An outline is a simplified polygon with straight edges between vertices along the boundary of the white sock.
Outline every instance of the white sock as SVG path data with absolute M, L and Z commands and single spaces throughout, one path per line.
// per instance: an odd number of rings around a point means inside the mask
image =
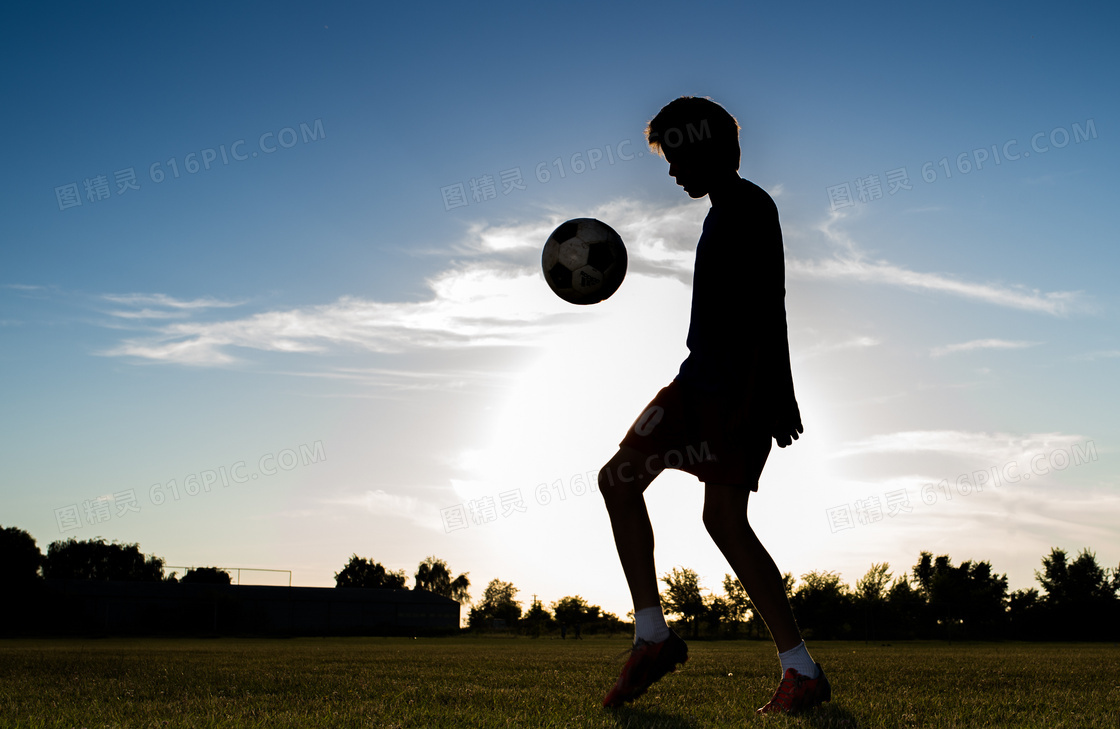
M 784 677 L 787 668 L 793 668 L 800 674 L 814 680 L 818 675 L 818 670 L 815 662 L 810 655 L 803 640 L 801 643 L 792 649 L 778 654 L 781 662 L 781 669 Z
M 639 639 L 656 643 L 667 639 L 670 631 L 665 621 L 661 606 L 655 606 L 635 611 L 635 626 L 636 630 L 635 641 Z

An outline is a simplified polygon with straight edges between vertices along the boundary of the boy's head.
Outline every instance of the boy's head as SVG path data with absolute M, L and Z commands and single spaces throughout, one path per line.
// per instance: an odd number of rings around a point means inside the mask
M 645 132 L 648 144 L 654 152 L 664 157 L 670 165 L 670 173 L 692 197 L 701 197 L 713 179 L 724 178 L 736 173 L 740 165 L 739 126 L 734 117 L 718 104 L 707 98 L 685 96 L 674 100 L 661 109 L 648 124 Z
M 740 128 L 735 118 L 720 105 L 708 98 L 684 96 L 674 100 L 662 108 L 648 124 L 645 132 L 649 146 L 656 153 L 667 158 L 683 153 L 704 157 L 706 162 L 715 167 L 724 167 L 733 171 L 738 170 L 740 162 L 740 150 L 738 138 Z

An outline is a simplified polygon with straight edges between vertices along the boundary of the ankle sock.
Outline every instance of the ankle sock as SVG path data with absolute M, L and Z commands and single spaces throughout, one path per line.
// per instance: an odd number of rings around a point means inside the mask
M 670 631 L 665 621 L 663 612 L 659 606 L 635 610 L 635 643 L 638 639 L 656 643 L 667 639 Z
M 794 668 L 798 673 L 811 679 L 815 679 L 819 673 L 815 662 L 810 655 L 805 645 L 804 640 L 801 643 L 792 649 L 778 654 L 780 659 L 783 676 L 788 668 Z

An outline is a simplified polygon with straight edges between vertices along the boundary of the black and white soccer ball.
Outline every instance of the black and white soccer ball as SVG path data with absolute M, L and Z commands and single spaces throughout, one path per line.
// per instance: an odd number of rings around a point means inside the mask
M 590 218 L 576 218 L 563 223 L 554 230 L 545 243 L 542 255 L 542 267 L 547 284 L 559 297 L 573 304 L 585 305 L 601 302 L 617 291 L 625 276 L 627 265 L 627 254 L 623 241 L 616 231 L 601 221 Z

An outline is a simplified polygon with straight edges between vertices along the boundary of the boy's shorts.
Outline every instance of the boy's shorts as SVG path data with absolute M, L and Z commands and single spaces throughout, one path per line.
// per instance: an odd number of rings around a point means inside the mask
M 645 467 L 678 469 L 691 474 L 706 483 L 744 485 L 752 491 L 757 491 L 759 478 L 772 446 L 772 436 L 749 423 L 746 404 L 737 399 L 696 390 L 674 380 L 657 394 L 630 428 L 620 445 L 632 447 L 648 456 Z

